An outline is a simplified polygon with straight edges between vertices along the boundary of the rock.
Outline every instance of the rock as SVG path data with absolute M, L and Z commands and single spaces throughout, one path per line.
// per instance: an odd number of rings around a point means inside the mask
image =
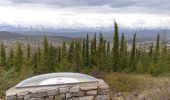
M 142 95 L 139 95 L 138 98 L 138 100 L 147 100 L 146 96 Z
M 98 93 L 100 95 L 105 95 L 109 94 L 109 90 L 107 89 L 105 90 L 99 90 Z
M 120 92 L 115 95 L 118 97 L 124 96 L 123 95 L 123 93 Z
M 61 93 L 65 93 L 69 92 L 69 87 L 61 87 L 63 88 L 59 88 L 59 92 Z
M 72 96 L 77 97 L 84 96 L 85 94 L 85 92 L 84 91 L 80 91 L 82 92 L 72 93 Z
M 30 94 L 24 96 L 24 100 L 29 100 L 30 98 Z
M 55 96 L 55 99 L 53 100 L 62 100 L 62 97 L 59 95 Z
M 12 96 L 8 96 L 7 95 L 6 100 L 16 100 L 17 98 L 17 96 L 15 95 L 10 95 Z
M 99 89 L 105 90 L 110 88 L 106 85 L 102 85 L 98 87 L 100 88 Z
M 66 99 L 67 99 L 73 96 L 72 95 L 71 93 L 70 93 L 66 93 Z
M 52 90 L 48 90 L 47 92 L 48 96 L 55 95 L 57 95 L 59 93 L 58 89 L 54 89 Z
M 86 94 L 89 95 L 96 95 L 97 94 L 97 90 L 90 90 L 92 91 L 87 91 Z
M 70 92 L 79 92 L 80 88 L 81 87 L 78 86 L 70 88 Z
M 94 99 L 97 100 L 110 100 L 110 99 L 109 95 L 99 95 Z
M 17 93 L 17 96 L 24 96 L 29 94 L 29 92 L 28 91 L 25 91 Z
M 90 87 L 81 87 L 81 90 L 86 90 L 84 91 L 93 90 L 97 89 L 97 86 L 90 86 L 92 87 L 88 86 Z
M 48 96 L 47 92 L 43 91 L 40 91 L 38 92 L 33 93 L 29 96 L 32 98 L 39 98 L 43 97 Z
M 86 96 L 82 97 L 78 97 L 80 98 L 77 100 L 94 100 L 94 96 Z

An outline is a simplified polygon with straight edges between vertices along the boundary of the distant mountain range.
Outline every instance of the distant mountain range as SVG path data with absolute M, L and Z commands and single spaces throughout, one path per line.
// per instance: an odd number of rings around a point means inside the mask
M 0 39 L 3 40 L 15 39 L 20 38 L 24 38 L 29 37 L 27 35 L 15 33 L 14 32 L 0 31 Z
M 104 37 L 109 40 L 112 40 L 114 29 L 114 27 L 95 27 L 91 28 L 83 27 L 74 27 L 60 28 L 53 26 L 34 25 L 31 26 L 27 25 L 18 25 L 4 24 L 0 24 L 0 28 L 1 34 L 3 31 L 3 38 L 16 37 L 20 37 L 32 35 L 43 36 L 41 35 L 57 36 L 61 36 L 73 38 L 80 38 L 85 37 L 87 33 L 92 37 L 95 33 L 100 34 L 98 33 L 103 33 Z M 136 32 L 137 34 L 138 39 L 142 40 L 148 40 L 155 39 L 156 35 L 159 33 L 160 33 L 162 38 L 167 38 L 165 39 L 170 40 L 170 29 L 135 29 L 119 27 L 120 33 L 126 32 L 125 33 L 126 37 L 129 39 L 131 39 L 133 34 Z M 2 38 L 2 36 L 0 33 L 0 38 Z M 17 33 L 15 34 L 16 35 L 12 34 L 13 33 Z M 13 32 L 11 33 L 9 33 L 9 32 Z M 7 32 L 4 31 L 9 31 Z

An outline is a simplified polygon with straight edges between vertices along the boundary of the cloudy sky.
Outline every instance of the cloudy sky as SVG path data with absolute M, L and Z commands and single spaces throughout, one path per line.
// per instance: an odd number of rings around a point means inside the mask
M 37 24 L 48 25 L 55 25 L 59 27 L 71 27 L 69 26 L 75 27 L 79 26 L 84 27 L 104 27 L 113 26 L 113 23 L 115 19 L 119 24 L 120 25 L 124 27 L 143 28 L 170 28 L 170 0 L 0 0 L 0 23 L 22 24 L 27 25 Z

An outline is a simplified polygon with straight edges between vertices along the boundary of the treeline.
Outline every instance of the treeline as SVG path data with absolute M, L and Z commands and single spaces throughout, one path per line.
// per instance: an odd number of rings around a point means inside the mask
M 5 90 L 0 92 L 0 94 L 4 93 L 6 89 L 10 87 L 18 82 L 23 79 L 30 76 L 40 74 L 52 72 L 80 72 L 87 73 L 95 70 L 101 72 L 99 71 L 106 72 L 122 72 L 149 73 L 153 75 L 159 75 L 165 73 L 170 73 L 170 50 L 167 49 L 167 45 L 166 41 L 160 43 L 160 36 L 158 33 L 156 44 L 157 45 L 151 44 L 148 51 L 143 48 L 136 48 L 136 33 L 134 34 L 132 46 L 130 51 L 128 48 L 127 42 L 125 38 L 124 33 L 120 34 L 119 32 L 117 23 L 115 21 L 114 25 L 114 29 L 113 42 L 110 42 L 104 39 L 104 38 L 101 32 L 98 37 L 95 33 L 94 38 L 89 39 L 88 33 L 84 40 L 72 40 L 69 44 L 63 41 L 62 45 L 55 46 L 51 43 L 49 43 L 47 37 L 44 36 L 43 45 L 38 45 L 36 49 L 32 51 L 30 43 L 28 44 L 26 49 L 23 50 L 21 43 L 17 43 L 16 48 L 6 51 L 4 44 L 1 41 L 0 50 L 0 90 Z
M 169 65 L 169 51 L 167 48 L 166 41 L 160 44 L 160 36 L 158 33 L 156 45 L 151 44 L 149 51 L 143 48 L 136 48 L 136 32 L 134 35 L 131 50 L 128 50 L 127 42 L 125 38 L 124 33 L 119 34 L 117 23 L 115 21 L 114 26 L 114 33 L 113 42 L 111 43 L 105 40 L 101 32 L 98 37 L 98 39 L 95 33 L 94 38 L 90 40 L 88 35 L 83 41 L 79 40 L 73 40 L 69 43 L 63 42 L 62 45 L 55 46 L 51 43 L 49 43 L 47 37 L 44 37 L 43 45 L 38 45 L 35 51 L 31 51 L 31 45 L 28 43 L 27 48 L 24 52 L 22 46 L 19 42 L 15 49 L 11 49 L 10 51 L 6 51 L 3 43 L 1 41 L 0 52 L 0 63 L 1 69 L 8 71 L 8 70 L 13 69 L 17 72 L 19 72 L 23 69 L 27 69 L 28 68 L 32 69 L 34 74 L 40 74 L 44 73 L 60 71 L 64 71 L 81 72 L 85 70 L 89 71 L 94 69 L 108 72 L 111 71 L 117 72 L 115 71 L 140 72 L 150 72 L 152 75 L 154 72 L 150 65 L 154 65 L 155 66 L 164 61 L 168 61 L 164 63 Z M 165 66 L 161 66 L 160 68 L 165 68 Z M 121 38 L 118 36 L 121 35 Z

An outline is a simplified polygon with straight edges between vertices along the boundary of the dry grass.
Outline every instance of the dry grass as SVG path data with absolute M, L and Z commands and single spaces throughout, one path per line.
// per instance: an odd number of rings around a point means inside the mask
M 149 75 L 140 75 L 134 74 L 116 73 L 110 73 L 105 76 L 105 81 L 109 84 L 112 96 L 114 99 L 115 100 L 150 100 L 170 100 L 170 78 L 168 77 L 153 77 Z

